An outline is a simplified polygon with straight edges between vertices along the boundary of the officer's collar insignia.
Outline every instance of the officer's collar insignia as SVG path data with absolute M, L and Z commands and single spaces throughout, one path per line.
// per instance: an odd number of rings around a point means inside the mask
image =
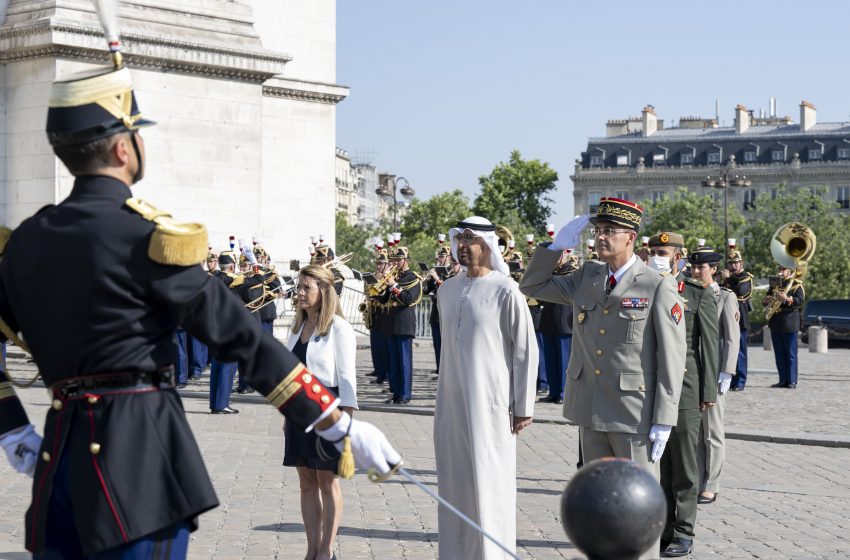
M 644 308 L 648 307 L 648 298 L 622 298 L 621 303 L 621 307 L 628 308 Z
M 683 314 L 681 306 L 677 303 L 671 308 L 671 316 L 678 326 L 682 318 Z

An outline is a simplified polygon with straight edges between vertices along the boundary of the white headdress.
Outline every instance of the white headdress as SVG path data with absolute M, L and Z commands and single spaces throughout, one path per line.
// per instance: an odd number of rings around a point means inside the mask
M 508 266 L 505 262 L 498 244 L 498 238 L 495 232 L 495 225 L 487 219 L 477 216 L 473 216 L 458 223 L 456 227 L 450 229 L 449 233 L 452 255 L 457 261 L 457 245 L 456 236 L 464 231 L 468 229 L 484 240 L 490 249 L 491 267 L 493 270 L 508 276 L 510 275 Z

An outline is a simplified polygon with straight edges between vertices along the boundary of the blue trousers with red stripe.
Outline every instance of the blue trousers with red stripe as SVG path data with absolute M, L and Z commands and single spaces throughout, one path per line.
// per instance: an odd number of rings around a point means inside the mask
M 86 504 L 73 504 L 70 495 L 70 488 L 73 483 L 70 476 L 69 446 L 66 445 L 55 474 L 53 488 L 48 508 L 45 552 L 33 555 L 33 560 L 184 560 L 187 556 L 190 528 L 189 522 L 182 522 L 112 549 L 92 555 L 83 555 L 74 520 L 74 511 L 86 507 Z

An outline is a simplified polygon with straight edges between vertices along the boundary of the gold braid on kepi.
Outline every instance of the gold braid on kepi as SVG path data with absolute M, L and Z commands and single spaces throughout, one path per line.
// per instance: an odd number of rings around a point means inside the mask
M 206 259 L 208 248 L 208 237 L 206 228 L 202 224 L 177 222 L 167 212 L 161 211 L 141 199 L 131 198 L 124 201 L 127 206 L 141 215 L 144 219 L 156 223 L 156 228 L 151 237 L 148 249 L 148 255 L 154 262 L 167 265 L 188 266 L 200 264 Z

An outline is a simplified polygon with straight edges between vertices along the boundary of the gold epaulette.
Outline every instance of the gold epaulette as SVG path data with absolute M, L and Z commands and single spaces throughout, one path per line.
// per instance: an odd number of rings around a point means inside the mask
M 148 249 L 148 256 L 155 262 L 167 265 L 189 266 L 200 264 L 205 260 L 208 249 L 208 237 L 206 228 L 202 224 L 190 223 L 180 223 L 173 219 L 169 213 L 157 209 L 148 203 L 138 198 L 129 198 L 124 202 L 128 207 L 141 215 L 144 219 L 155 223 L 156 227 L 151 238 Z
M 13 231 L 9 228 L 4 226 L 0 226 L 0 258 L 5 254 L 5 250 L 11 235 Z
M 226 273 L 229 278 L 231 278 L 231 282 L 229 285 L 230 288 L 240 287 L 245 281 L 245 276 L 241 274 Z

